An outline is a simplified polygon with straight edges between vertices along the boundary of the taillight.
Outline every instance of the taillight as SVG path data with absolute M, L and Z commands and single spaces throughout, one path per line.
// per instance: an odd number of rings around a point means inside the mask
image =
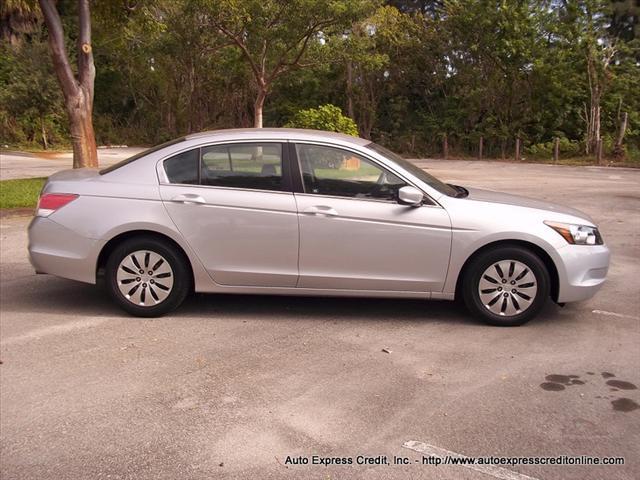
M 45 194 L 40 197 L 38 203 L 36 210 L 36 216 L 47 217 L 57 210 L 63 207 L 72 201 L 79 197 L 77 194 L 53 193 L 49 194 Z

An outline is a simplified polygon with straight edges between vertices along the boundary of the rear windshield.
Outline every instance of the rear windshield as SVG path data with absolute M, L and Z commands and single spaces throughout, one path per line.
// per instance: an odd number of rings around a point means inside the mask
M 101 175 L 107 174 L 134 161 L 147 155 L 172 145 L 185 141 L 186 137 L 182 137 L 150 148 L 132 156 L 124 160 L 113 165 L 103 169 L 98 172 Z

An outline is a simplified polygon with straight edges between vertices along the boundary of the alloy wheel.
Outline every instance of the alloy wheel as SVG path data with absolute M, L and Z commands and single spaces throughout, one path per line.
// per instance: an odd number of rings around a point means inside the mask
M 534 302 L 538 288 L 536 277 L 530 267 L 517 260 L 501 260 L 493 264 L 486 269 L 480 278 L 478 289 L 480 299 L 485 308 L 494 314 L 508 317 L 520 314 L 527 310 Z
M 168 261 L 158 253 L 148 250 L 137 250 L 124 257 L 118 266 L 116 278 L 118 288 L 123 297 L 135 305 L 144 306 L 153 306 L 162 303 L 170 294 L 173 288 L 174 280 L 174 273 Z

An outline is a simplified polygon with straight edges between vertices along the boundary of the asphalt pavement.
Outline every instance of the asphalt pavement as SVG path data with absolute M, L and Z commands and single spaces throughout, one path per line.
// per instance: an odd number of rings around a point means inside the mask
M 60 170 L 72 168 L 73 162 L 72 152 L 20 152 L 0 149 L 0 180 L 6 180 L 24 178 L 46 177 Z M 136 147 L 99 147 L 98 152 L 99 164 L 101 168 L 109 166 L 144 150 L 144 148 Z
M 28 217 L 1 218 L 0 236 L 0 479 L 102 479 L 319 478 L 566 479 L 639 479 L 640 407 L 640 171 L 635 170 L 466 161 L 420 161 L 416 162 L 444 180 L 552 200 L 584 210 L 598 222 L 613 255 L 608 282 L 593 299 L 561 308 L 549 302 L 540 318 L 520 328 L 499 328 L 480 325 L 454 303 L 433 301 L 196 295 L 174 314 L 156 320 L 127 317 L 108 300 L 103 287 L 86 285 L 45 275 L 35 275 L 26 258 Z M 478 470 L 463 466 L 423 464 L 423 456 L 433 453 L 472 456 L 560 456 L 625 457 L 624 466 L 503 465 Z M 402 464 L 312 465 L 313 457 L 388 459 Z

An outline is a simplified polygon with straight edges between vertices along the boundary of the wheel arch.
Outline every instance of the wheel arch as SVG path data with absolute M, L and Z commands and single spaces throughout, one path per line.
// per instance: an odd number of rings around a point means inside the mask
M 191 288 L 194 288 L 195 280 L 194 270 L 188 255 L 182 247 L 172 238 L 160 232 L 150 230 L 140 229 L 123 232 L 110 239 L 102 248 L 98 256 L 96 267 L 96 276 L 97 278 L 103 274 L 108 258 L 115 248 L 123 242 L 132 238 L 139 237 L 155 238 L 172 246 L 178 254 L 182 256 L 190 272 Z
M 550 282 L 550 294 L 552 299 L 557 303 L 559 292 L 559 273 L 554 261 L 548 253 L 542 248 L 534 243 L 523 240 L 497 240 L 484 245 L 479 248 L 468 257 L 460 270 L 457 278 L 455 292 L 455 298 L 461 298 L 462 282 L 469 266 L 476 257 L 488 250 L 498 247 L 502 247 L 515 246 L 524 248 L 529 250 L 536 254 L 544 264 L 549 274 Z

